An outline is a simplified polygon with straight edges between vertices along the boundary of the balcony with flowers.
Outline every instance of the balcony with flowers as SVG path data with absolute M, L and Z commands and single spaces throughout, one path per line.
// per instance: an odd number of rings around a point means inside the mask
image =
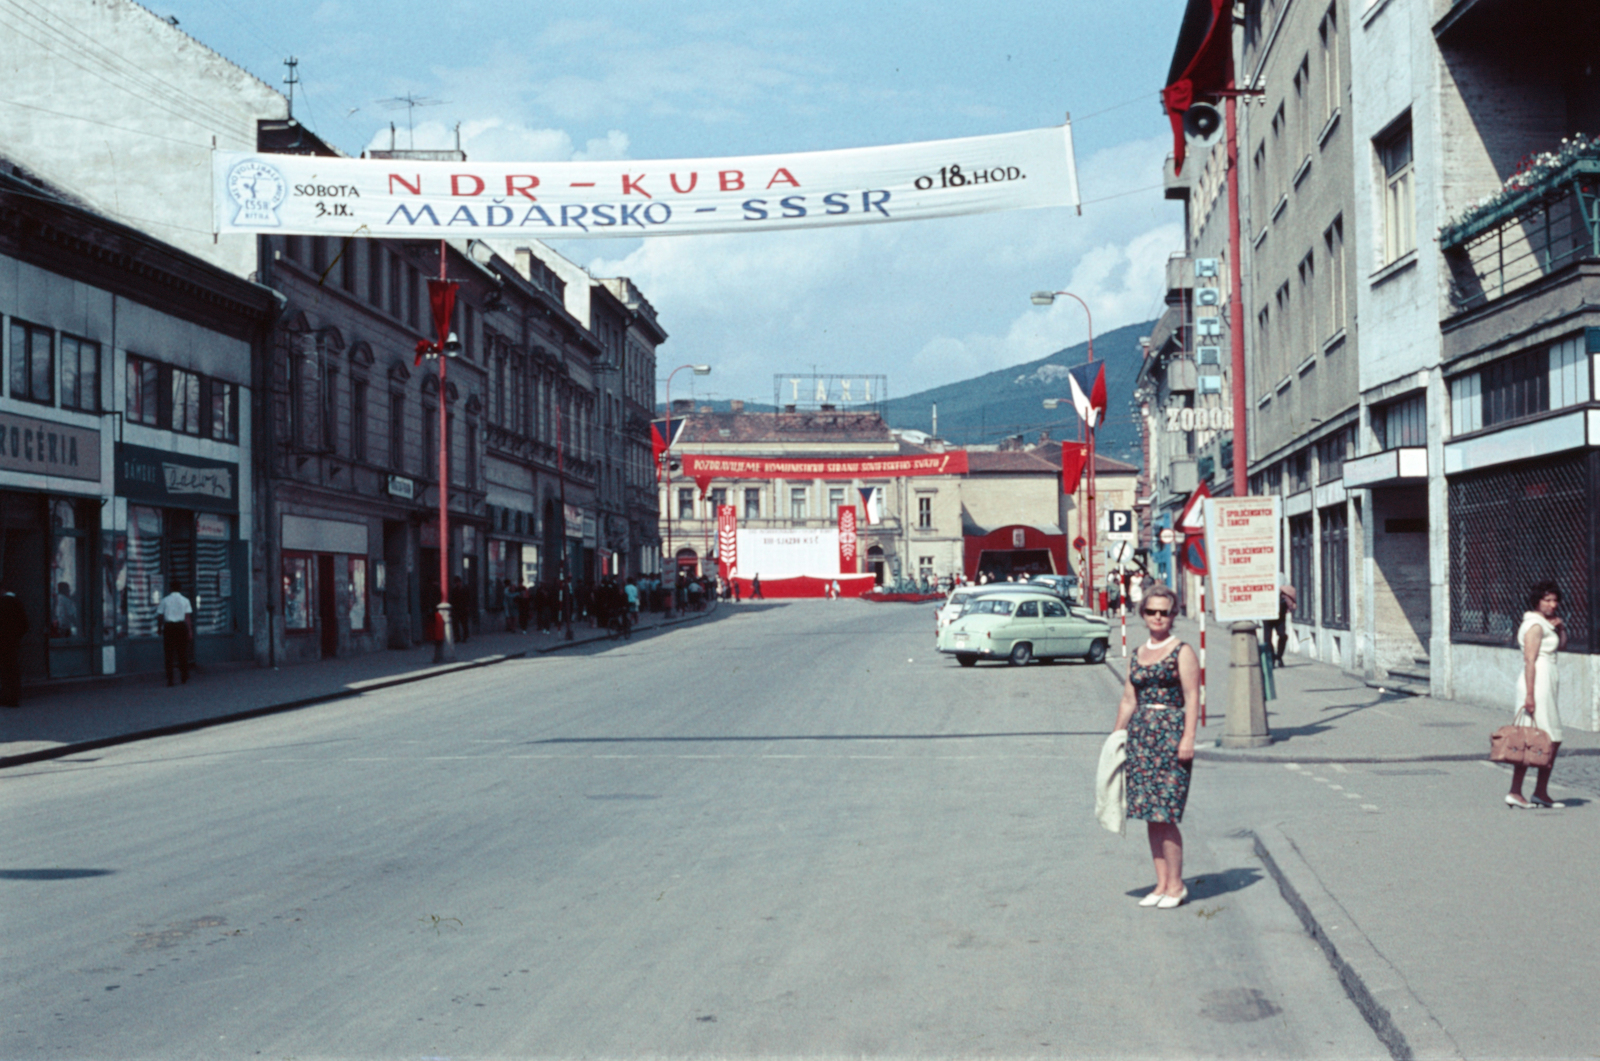
M 1600 138 L 1578 134 L 1562 140 L 1558 149 L 1527 158 L 1497 192 L 1476 202 L 1439 231 L 1439 243 L 1451 273 L 1450 298 L 1456 313 L 1466 313 L 1550 278 L 1576 271 L 1577 265 L 1588 260 L 1600 268 Z

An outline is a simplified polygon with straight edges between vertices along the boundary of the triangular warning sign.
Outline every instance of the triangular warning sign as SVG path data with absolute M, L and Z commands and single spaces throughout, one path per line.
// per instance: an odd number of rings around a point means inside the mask
M 1212 496 L 1206 484 L 1202 482 L 1191 495 L 1177 519 L 1176 524 L 1179 530 L 1186 534 L 1200 534 L 1204 533 L 1203 509 L 1200 504 L 1201 500 Z

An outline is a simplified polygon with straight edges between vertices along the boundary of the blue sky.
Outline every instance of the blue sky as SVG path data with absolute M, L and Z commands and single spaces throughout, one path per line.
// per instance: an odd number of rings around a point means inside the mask
M 556 243 L 557 250 L 599 275 L 630 275 L 651 299 L 670 338 L 659 354 L 662 373 L 684 362 L 710 362 L 714 374 L 692 380 L 698 396 L 771 401 L 773 374 L 800 371 L 885 373 L 892 395 L 902 395 L 1035 359 L 1085 338 L 1084 312 L 1068 299 L 1042 310 L 1027 301 L 1031 290 L 1065 287 L 1090 302 L 1098 333 L 1158 314 L 1167 255 L 1182 247 L 1181 213 L 1158 189 L 1171 135 L 1157 104 L 1183 7 L 1183 0 L 1015 0 L 1003 5 L 813 2 L 756 8 L 710 0 L 692 5 L 628 2 L 553 7 L 461 0 L 447 4 L 392 0 L 144 0 L 153 10 L 258 77 L 281 88 L 288 54 L 299 58 L 295 115 L 346 152 L 387 145 L 391 120 L 407 145 L 407 111 L 380 102 L 409 93 L 441 102 L 414 110 L 416 147 L 446 146 L 458 122 L 467 155 L 477 159 L 676 158 L 827 149 L 986 134 L 1054 125 L 1073 112 L 1084 215 L 1058 209 L 825 231 Z

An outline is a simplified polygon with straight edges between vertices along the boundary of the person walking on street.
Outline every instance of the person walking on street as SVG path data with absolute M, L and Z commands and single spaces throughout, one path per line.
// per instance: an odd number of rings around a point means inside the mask
M 751 580 L 752 592 L 752 600 L 760 599 L 764 599 L 761 586 L 760 572 L 756 572 Z
M 158 608 L 162 623 L 165 676 L 169 687 L 174 684 L 174 669 L 180 670 L 182 683 L 187 683 L 189 676 L 189 647 L 193 637 L 192 606 L 187 598 L 181 591 L 181 586 L 176 585 L 160 602 Z
M 1145 596 L 1141 610 L 1150 638 L 1136 651 L 1130 664 L 1114 728 L 1127 731 L 1125 776 L 1128 818 L 1147 821 L 1148 840 L 1157 880 L 1155 887 L 1139 905 L 1171 910 L 1187 901 L 1188 893 L 1182 877 L 1183 841 L 1179 826 L 1185 808 L 1195 752 L 1195 735 L 1198 718 L 1198 660 L 1193 650 L 1172 632 L 1177 595 L 1166 585 L 1156 585 Z
M 1563 620 L 1557 613 L 1561 603 L 1560 589 L 1554 582 L 1546 581 L 1535 585 L 1530 592 L 1523 620 L 1517 632 L 1517 643 L 1521 647 L 1524 662 L 1516 684 L 1517 715 L 1526 714 L 1537 728 L 1546 732 L 1553 746 L 1550 766 L 1536 768 L 1535 788 L 1530 800 L 1523 797 L 1522 790 L 1528 766 L 1524 763 L 1514 763 L 1510 788 L 1505 800 L 1508 806 L 1517 809 L 1563 809 L 1565 804 L 1551 799 L 1548 788 L 1556 754 L 1564 737 L 1558 702 L 1559 687 L 1555 653 L 1565 648 L 1567 634 Z
M 469 596 L 465 581 L 459 576 L 455 576 L 449 595 L 449 600 L 455 644 L 467 643 L 469 631 L 468 619 L 469 607 Z
M 517 633 L 517 613 L 519 594 L 518 588 L 510 578 L 506 578 L 503 583 L 502 594 L 502 604 L 504 615 L 506 632 Z
M 9 589 L 0 594 L 0 706 L 13 708 L 20 707 L 21 670 L 20 655 L 22 641 L 29 629 L 29 621 L 24 608 L 14 592 Z
M 1280 590 L 1278 618 L 1267 623 L 1275 665 L 1282 668 L 1288 640 L 1288 624 L 1297 608 L 1297 592 L 1294 586 L 1286 582 Z

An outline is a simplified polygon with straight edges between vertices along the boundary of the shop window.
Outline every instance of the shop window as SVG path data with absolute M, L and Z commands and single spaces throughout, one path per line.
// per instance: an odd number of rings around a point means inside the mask
M 352 632 L 366 630 L 368 609 L 367 592 L 367 557 L 350 557 L 349 562 L 349 581 L 348 585 L 349 601 L 349 627 Z
M 144 358 L 128 355 L 126 363 L 126 385 L 125 416 L 129 422 L 158 427 L 160 421 L 160 367 L 157 363 Z
M 307 631 L 313 628 L 311 575 L 312 559 L 309 555 L 284 552 L 282 564 L 282 594 L 284 625 L 287 631 Z
M 51 589 L 52 593 L 49 634 L 52 639 L 83 639 L 87 637 L 86 610 L 90 574 L 87 563 L 88 530 L 77 502 L 66 500 L 51 501 L 52 549 Z
M 230 560 L 230 544 L 234 537 L 232 516 L 197 512 L 194 516 L 194 584 L 190 593 L 195 607 L 194 621 L 196 635 L 230 633 L 233 629 L 233 581 Z
M 1349 569 L 1348 546 L 1348 512 L 1343 506 L 1327 508 L 1321 512 L 1321 613 L 1323 626 L 1343 629 L 1349 627 Z
M 1590 578 L 1595 564 L 1590 535 L 1590 456 L 1579 454 L 1529 462 L 1451 478 L 1448 483 L 1450 628 L 1452 640 L 1509 646 L 1523 614 L 1528 590 L 1536 582 L 1552 578 L 1562 590 L 1562 615 L 1568 635 L 1568 652 L 1595 652 L 1590 629 Z
M 162 510 L 129 504 L 124 611 L 126 615 L 128 636 L 133 638 L 154 637 L 159 633 L 157 605 L 166 592 L 162 573 L 163 515 Z
M 1314 561 L 1313 518 L 1309 514 L 1289 518 L 1290 556 L 1289 582 L 1297 589 L 1296 608 L 1294 614 L 1295 621 L 1311 623 L 1315 613 L 1316 585 Z
M 61 407 L 90 412 L 99 412 L 100 347 L 98 343 L 63 335 L 60 341 L 61 375 Z
M 173 367 L 170 371 L 171 379 L 171 431 L 198 436 L 201 432 L 201 377 L 197 374 Z
M 11 332 L 10 396 L 16 399 L 49 404 L 54 402 L 52 345 L 53 333 L 47 329 L 12 320 Z

